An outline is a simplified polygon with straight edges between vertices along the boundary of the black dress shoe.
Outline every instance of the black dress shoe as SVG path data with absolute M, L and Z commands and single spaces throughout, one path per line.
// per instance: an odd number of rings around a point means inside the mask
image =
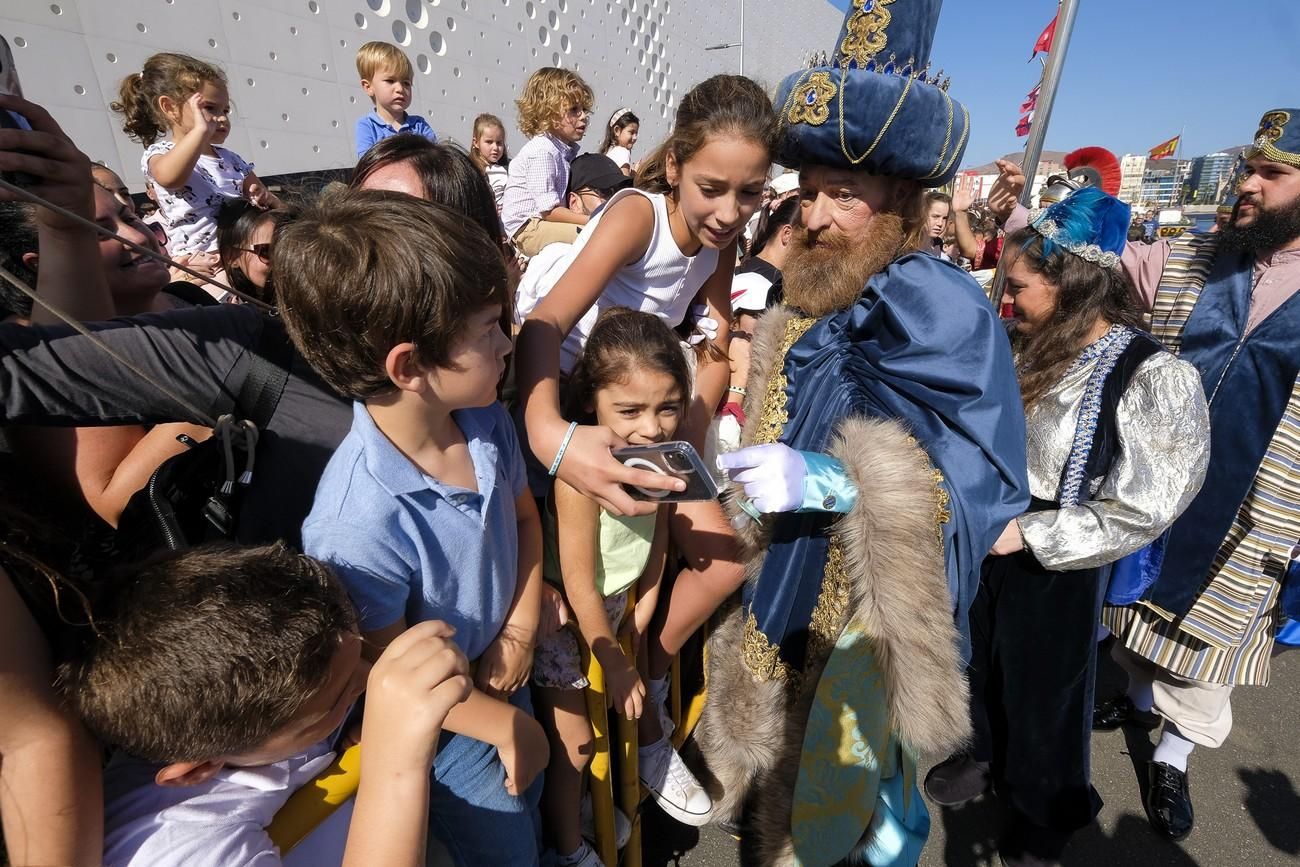
M 962 805 L 982 795 L 991 788 L 990 763 L 975 761 L 969 754 L 962 753 L 953 756 L 931 769 L 924 780 L 925 791 L 932 801 L 942 806 L 954 807 Z
M 1193 828 L 1194 819 L 1187 774 L 1165 763 L 1152 761 L 1148 763 L 1148 776 L 1149 786 L 1145 806 L 1150 824 L 1161 835 L 1173 841 L 1180 841 L 1187 837 Z
M 1160 723 L 1161 717 L 1152 711 L 1139 711 L 1126 694 L 1120 694 L 1094 706 L 1092 728 L 1096 731 L 1113 731 L 1125 725 L 1129 725 L 1150 731 L 1155 729 Z

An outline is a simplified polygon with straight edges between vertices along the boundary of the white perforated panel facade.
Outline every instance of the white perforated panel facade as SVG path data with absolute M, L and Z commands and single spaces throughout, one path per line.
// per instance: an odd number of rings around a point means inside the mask
M 236 112 L 228 143 L 265 176 L 353 165 L 353 130 L 356 119 L 371 109 L 354 70 L 355 48 L 374 38 L 402 44 L 416 69 L 413 111 L 425 115 L 441 137 L 468 143 L 473 116 L 488 110 L 506 120 L 512 151 L 524 142 L 515 127 L 513 102 L 531 70 L 551 64 L 574 69 L 594 87 L 597 103 L 586 149 L 598 148 L 604 119 L 621 104 L 633 108 L 643 121 L 637 155 L 643 155 L 667 132 L 677 101 L 693 83 L 718 72 L 737 71 L 740 48 L 704 52 L 705 45 L 739 41 L 740 0 L 62 0 L 5 0 L 0 6 L 0 32 L 10 41 L 26 96 L 47 106 L 84 152 L 120 171 L 134 190 L 141 189 L 140 145 L 127 138 L 107 106 L 116 96 L 118 83 L 158 50 L 175 50 L 217 62 L 226 72 Z M 772 91 L 779 78 L 831 43 L 842 16 L 827 0 L 749 0 L 745 7 L 745 71 Z

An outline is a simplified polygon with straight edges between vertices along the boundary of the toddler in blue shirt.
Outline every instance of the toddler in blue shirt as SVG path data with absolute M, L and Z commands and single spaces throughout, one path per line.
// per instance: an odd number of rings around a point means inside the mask
M 549 742 L 531 712 L 526 688 L 539 618 L 541 586 L 541 526 L 512 424 L 495 397 L 510 344 L 499 324 L 507 290 L 505 264 L 498 245 L 477 224 L 437 205 L 385 191 L 354 191 L 330 196 L 277 237 L 275 266 L 281 313 L 294 343 L 323 379 L 339 393 L 356 400 L 353 427 L 326 467 L 303 532 L 304 550 L 332 565 L 356 604 L 368 654 L 376 654 L 411 624 L 435 618 L 456 628 L 455 640 L 477 668 L 473 693 L 448 715 L 433 773 L 430 808 L 432 829 L 459 864 L 537 864 L 539 832 L 536 807 Z
M 408 133 L 419 135 L 436 142 L 438 138 L 424 117 L 406 112 L 413 98 L 413 71 L 409 58 L 397 45 L 373 40 L 362 45 L 357 54 L 356 65 L 363 89 L 374 105 L 374 109 L 356 122 L 355 143 L 357 157 L 361 156 L 376 142 L 397 134 Z

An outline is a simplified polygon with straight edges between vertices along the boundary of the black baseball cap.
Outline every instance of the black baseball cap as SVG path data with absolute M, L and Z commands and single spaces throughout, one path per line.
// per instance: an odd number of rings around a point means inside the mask
M 589 189 L 603 194 L 607 197 L 620 190 L 632 186 L 632 179 L 623 174 L 620 168 L 609 158 L 601 154 L 591 153 L 584 153 L 573 159 L 570 164 L 570 178 L 567 192 L 572 193 L 585 189 Z

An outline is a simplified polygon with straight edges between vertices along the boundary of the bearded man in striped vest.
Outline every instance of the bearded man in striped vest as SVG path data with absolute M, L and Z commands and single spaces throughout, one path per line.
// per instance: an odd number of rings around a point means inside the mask
M 1211 411 L 1211 459 L 1201 493 L 1164 536 L 1163 559 L 1154 558 L 1153 581 L 1136 604 L 1106 607 L 1102 620 L 1118 639 L 1112 653 L 1131 679 L 1127 693 L 1096 706 L 1093 729 L 1109 730 L 1132 724 L 1152 729 L 1164 721 L 1161 739 L 1149 768 L 1148 817 L 1155 830 L 1175 841 L 1187 836 L 1194 824 L 1186 767 L 1194 746 L 1220 747 L 1232 727 L 1230 693 L 1235 686 L 1266 685 L 1284 583 L 1300 579 L 1296 558 L 1300 550 L 1300 108 L 1267 111 L 1250 146 L 1231 219 L 1217 233 L 1189 235 L 1153 244 L 1129 243 L 1121 262 L 1151 311 L 1151 333 L 1199 370 Z M 1004 163 L 1000 185 L 1015 190 L 1025 182 L 1017 167 Z M 1010 233 L 1027 218 L 1019 207 L 1006 223 Z

